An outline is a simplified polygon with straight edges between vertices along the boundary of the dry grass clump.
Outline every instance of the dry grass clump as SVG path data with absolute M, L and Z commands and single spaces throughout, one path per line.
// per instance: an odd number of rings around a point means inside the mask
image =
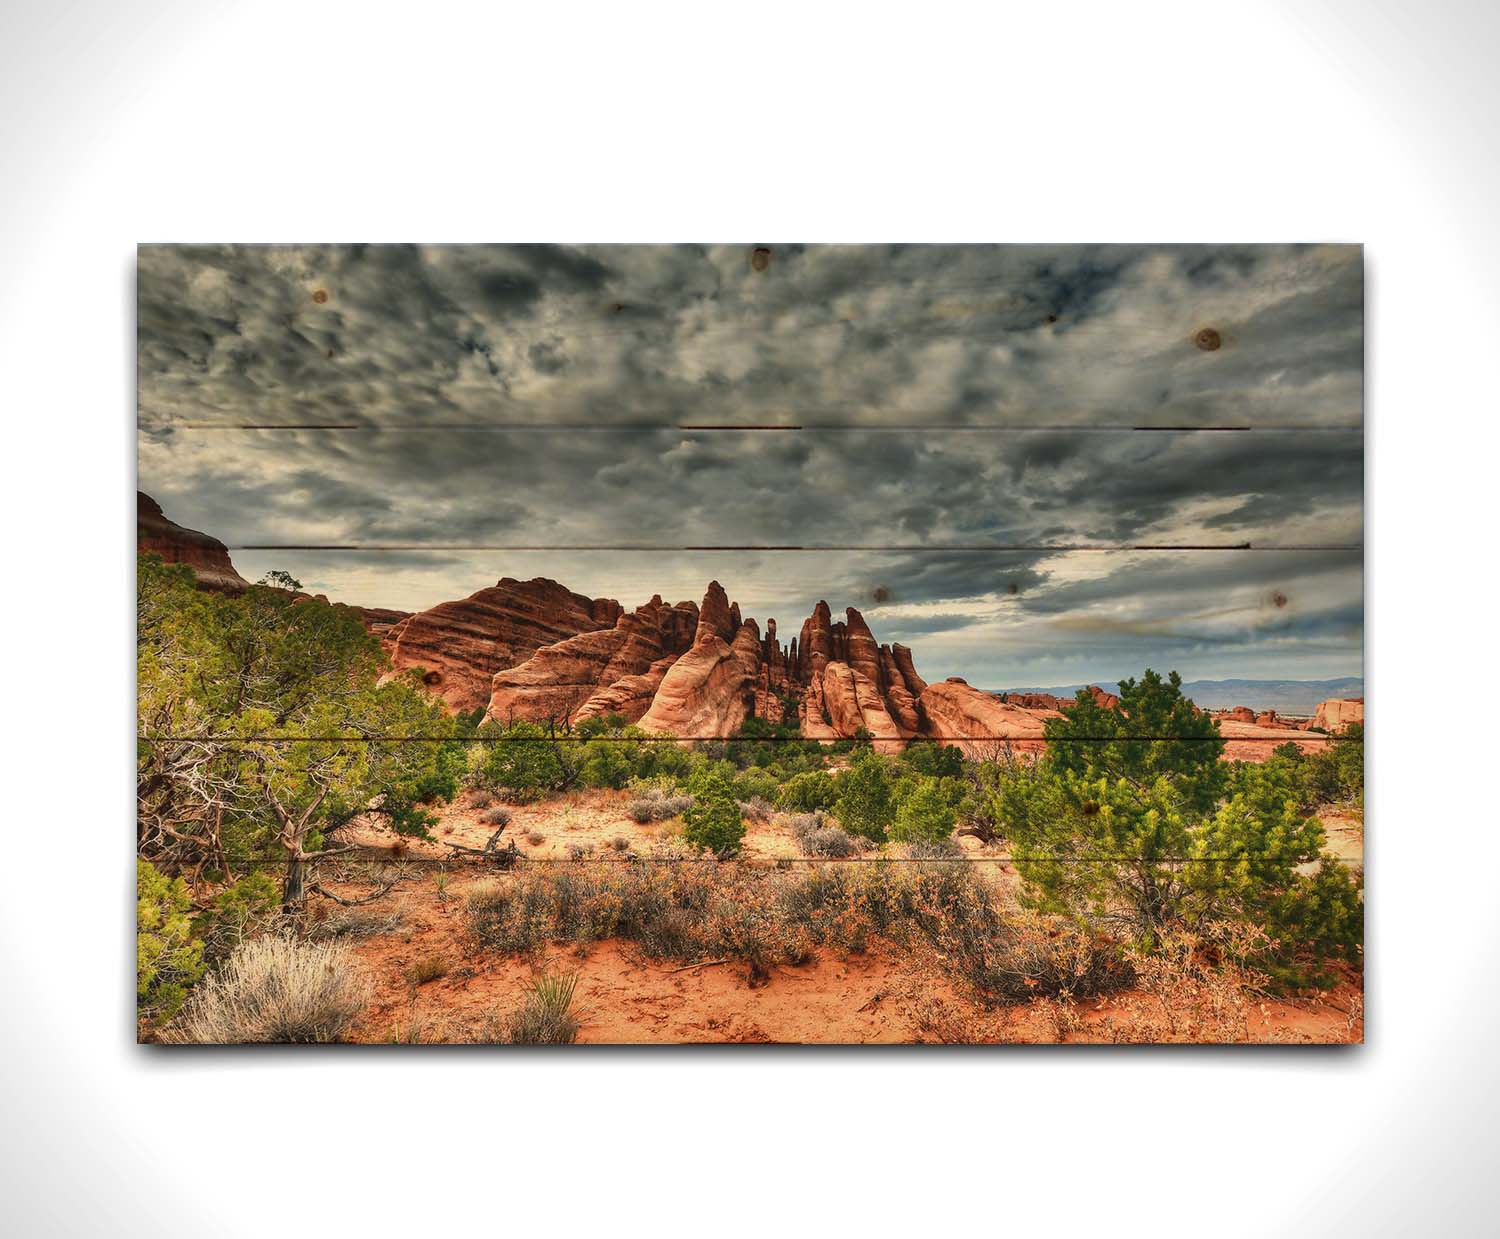
M 577 982 L 577 974 L 545 973 L 533 979 L 523 1005 L 510 1015 L 506 1023 L 504 1040 L 512 1044 L 540 1045 L 571 1044 L 576 1041 L 581 1022 L 572 1010 Z
M 642 795 L 629 801 L 626 806 L 626 813 L 631 819 L 639 824 L 665 820 L 680 815 L 694 804 L 693 796 L 672 792 L 656 786 L 645 790 Z
M 451 969 L 450 961 L 443 956 L 427 956 L 419 959 L 407 968 L 406 976 L 413 986 L 418 986 L 445 977 Z
M 545 836 L 541 831 L 535 830 L 531 830 L 525 835 L 527 843 L 534 847 L 539 846 L 545 842 Z
M 617 852 L 625 852 L 629 850 L 631 845 L 630 840 L 624 835 L 615 837 L 609 841 L 608 846 L 613 850 Z
M 495 796 L 492 791 L 482 788 L 471 788 L 465 793 L 464 802 L 466 808 L 480 810 L 487 809 L 495 803 Z
M 337 1041 L 368 1002 L 372 991 L 369 981 L 354 970 L 346 948 L 330 944 L 316 944 L 278 935 L 268 935 L 242 944 L 229 959 L 222 971 L 198 985 L 168 1039 L 180 1042 L 203 1044 Z
M 482 814 L 480 820 L 483 824 L 496 827 L 503 827 L 509 824 L 512 818 L 512 812 L 508 807 L 498 806 L 489 809 Z
M 845 858 L 860 854 L 866 842 L 847 832 L 823 811 L 787 815 L 785 820 L 803 854 L 807 856 L 830 858 Z

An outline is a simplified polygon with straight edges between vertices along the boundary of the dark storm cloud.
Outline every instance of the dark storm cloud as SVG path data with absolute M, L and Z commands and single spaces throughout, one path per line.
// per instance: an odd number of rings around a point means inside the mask
M 987 632 L 995 642 L 1087 639 L 1055 624 L 1112 605 L 1133 650 L 1159 621 L 1211 611 L 1219 594 L 1277 588 L 1263 558 L 1217 567 L 1191 557 L 1085 571 L 1046 549 L 967 552 L 934 548 L 1246 542 L 1266 546 L 1358 544 L 1362 524 L 1360 254 L 1341 247 L 774 247 L 768 268 L 756 272 L 747 247 L 144 247 L 139 267 L 140 481 L 173 518 L 237 544 L 770 545 L 908 547 L 904 551 L 828 552 L 814 570 L 741 556 L 725 585 L 799 623 L 817 592 L 867 608 L 880 633 L 927 634 L 937 648 Z M 1289 575 L 1295 610 L 1265 623 L 1162 630 L 1157 649 L 1321 640 L 1327 615 L 1358 605 L 1358 575 L 1320 580 Z M 352 564 L 358 557 L 321 557 L 314 566 L 330 590 L 399 588 L 401 606 L 462 595 L 498 576 L 465 556 Z M 363 432 L 188 430 L 191 424 L 356 424 Z M 1250 432 L 1187 434 L 1100 433 L 1100 426 L 1250 425 Z M 803 423 L 792 434 L 693 432 L 672 423 Z M 659 561 L 654 570 L 689 596 L 702 592 Z M 577 561 L 586 575 L 628 570 L 607 560 Z M 1221 347 L 1205 351 L 1192 342 L 1200 327 L 1213 326 Z M 1108 616 L 1095 615 L 1094 642 L 1105 649 Z

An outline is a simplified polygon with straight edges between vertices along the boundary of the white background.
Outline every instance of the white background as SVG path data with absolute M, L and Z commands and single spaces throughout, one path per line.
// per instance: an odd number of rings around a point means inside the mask
M 4 670 L 5 837 L 0 1204 L 18 1235 L 505 1234 L 1183 1234 L 1482 1233 L 1496 1159 L 1497 875 L 1494 698 L 1495 469 L 1497 8 L 1483 3 L 1089 4 L 528 4 L 124 3 L 6 3 L 0 18 L 0 407 L 6 419 Z M 1369 272 L 1369 1046 L 1357 1051 L 989 1050 L 498 1053 L 356 1051 L 163 1055 L 132 1045 L 131 930 L 133 245 L 140 240 L 1365 241 Z

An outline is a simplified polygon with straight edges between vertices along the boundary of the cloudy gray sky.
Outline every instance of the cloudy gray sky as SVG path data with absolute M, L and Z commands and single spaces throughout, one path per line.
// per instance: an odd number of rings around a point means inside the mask
M 1362 259 L 1357 247 L 771 247 L 761 270 L 750 247 L 160 247 L 139 252 L 139 483 L 176 521 L 223 538 L 245 576 L 280 567 L 338 600 L 416 609 L 510 577 L 545 575 L 633 606 L 653 594 L 696 599 L 713 576 L 756 618 L 775 616 L 788 636 L 818 599 L 862 608 L 880 639 L 911 643 L 928 678 L 961 673 L 980 685 L 1067 683 L 1175 667 L 1190 677 L 1320 678 L 1360 673 L 1362 637 Z M 1246 544 L 1250 550 L 1135 549 Z M 775 546 L 799 551 L 668 549 Z

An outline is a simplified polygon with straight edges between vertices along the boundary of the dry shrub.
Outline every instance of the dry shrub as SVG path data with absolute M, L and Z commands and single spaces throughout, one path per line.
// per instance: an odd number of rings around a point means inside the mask
M 483 824 L 495 827 L 503 827 L 509 824 L 512 818 L 512 812 L 508 807 L 498 806 L 489 809 L 482 814 L 480 819 Z
M 221 971 L 198 986 L 170 1036 L 173 1041 L 202 1044 L 228 1044 L 282 1042 L 328 1042 L 338 1040 L 368 1002 L 372 991 L 369 981 L 355 970 L 345 947 L 312 943 L 270 934 L 239 946 Z
M 495 801 L 495 796 L 489 789 L 473 788 L 466 793 L 464 804 L 470 809 L 483 810 L 493 805 Z
M 314 922 L 306 931 L 306 937 L 314 941 L 377 936 L 392 932 L 400 927 L 405 917 L 399 912 L 378 912 L 368 908 L 353 908 L 329 914 Z
M 763 796 L 755 795 L 744 801 L 738 802 L 741 815 L 747 820 L 760 824 L 768 823 L 772 818 L 775 812 L 775 806 Z
M 962 861 L 815 867 L 810 872 L 705 863 L 647 863 L 583 864 L 564 871 L 524 871 L 471 894 L 466 909 L 470 931 L 487 947 L 509 953 L 529 952 L 548 942 L 585 942 L 619 937 L 635 942 L 646 956 L 689 960 L 724 957 L 747 961 L 753 981 L 775 963 L 803 964 L 819 944 L 860 952 L 875 938 L 934 948 L 943 966 L 991 1001 L 1023 1001 L 1046 995 L 1098 995 L 1128 984 L 1131 973 L 1112 944 L 1071 927 L 999 910 L 992 890 Z
M 804 855 L 823 858 L 845 858 L 860 854 L 866 842 L 847 832 L 822 810 L 810 813 L 791 814 L 786 817 L 786 823 Z
M 679 816 L 694 804 L 694 798 L 689 795 L 674 793 L 659 787 L 646 788 L 642 795 L 629 801 L 626 806 L 626 814 L 639 825 Z
M 533 847 L 539 846 L 545 842 L 545 836 L 542 832 L 535 830 L 530 830 L 526 836 L 526 841 Z
M 1239 924 L 1220 923 L 1208 926 L 1198 934 L 1179 931 L 1162 936 L 1151 953 L 1134 959 L 1137 993 L 1122 999 L 1117 1006 L 1124 1020 L 1108 1019 L 1105 1026 L 1114 1041 L 1154 1043 L 1166 1042 L 1207 1043 L 1242 1042 L 1250 1040 L 1249 1016 L 1265 994 L 1269 978 L 1255 967 L 1255 960 L 1268 952 L 1273 945 L 1262 931 Z
M 630 848 L 630 840 L 624 836 L 617 836 L 609 841 L 608 847 L 617 852 L 627 852 Z
M 959 926 L 939 928 L 938 945 L 957 949 L 967 979 L 984 995 L 1008 1001 L 1042 998 L 1066 1000 L 1115 992 L 1131 985 L 1135 978 L 1132 958 L 1117 944 L 1073 922 L 1018 910 L 1008 918 L 1007 932 L 984 941 L 976 937 L 965 938 Z

